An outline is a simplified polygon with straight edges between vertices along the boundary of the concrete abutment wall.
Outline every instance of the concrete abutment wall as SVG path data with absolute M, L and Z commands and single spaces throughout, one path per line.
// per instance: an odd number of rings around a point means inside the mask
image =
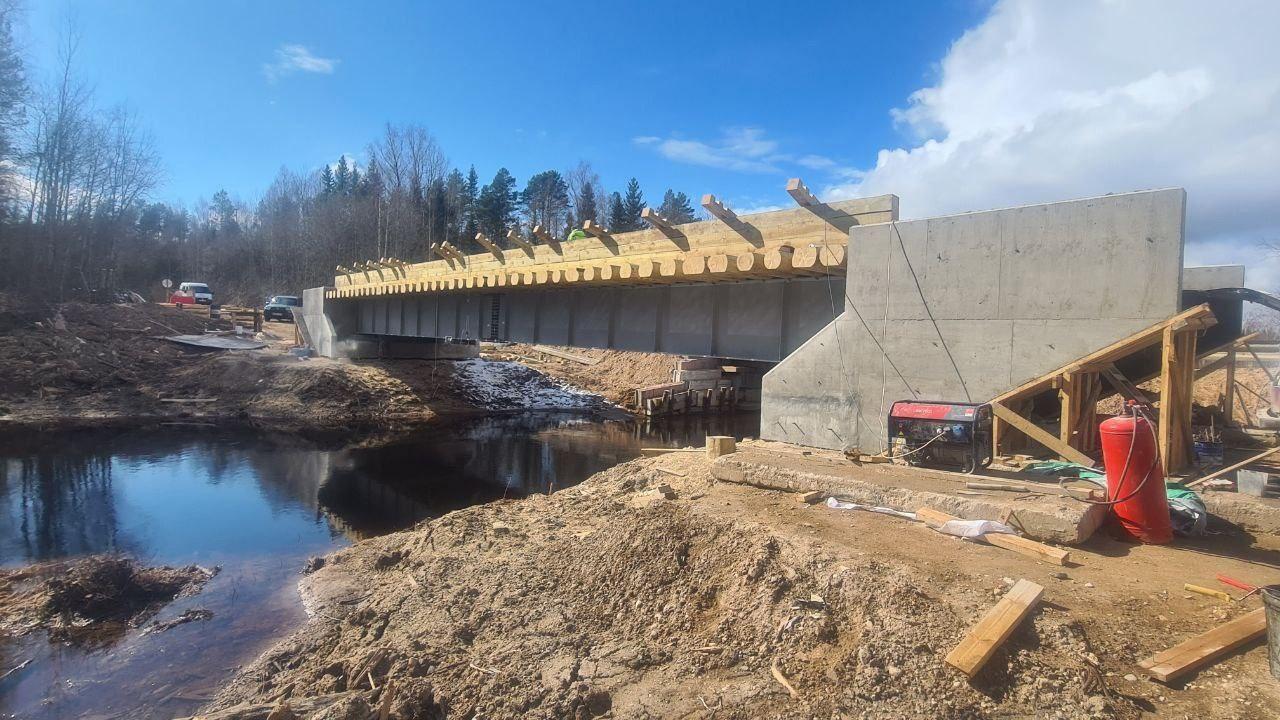
M 872 452 L 884 446 L 888 408 L 897 399 L 914 399 L 982 402 L 1172 315 L 1179 311 L 1184 232 L 1185 191 L 1173 188 L 943 217 L 856 227 L 851 229 L 843 313 L 764 377 L 761 430 L 762 438 L 833 449 L 856 448 Z

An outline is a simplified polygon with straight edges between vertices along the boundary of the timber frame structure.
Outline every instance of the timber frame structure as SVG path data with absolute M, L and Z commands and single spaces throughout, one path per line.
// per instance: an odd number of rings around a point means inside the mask
M 1039 443 L 1066 460 L 1089 466 L 1096 465 L 1089 453 L 1098 450 L 1096 404 L 1104 396 L 1103 383 L 1108 383 L 1127 400 L 1147 404 L 1158 401 L 1157 444 L 1166 474 L 1177 472 L 1189 464 L 1192 452 L 1191 422 L 1192 390 L 1195 379 L 1216 369 L 1216 363 L 1197 372 L 1197 339 L 1200 332 L 1216 324 L 1216 318 L 1207 303 L 1191 308 L 998 396 L 991 401 L 994 415 L 993 440 L 995 455 L 1008 450 L 1016 441 L 1014 431 Z M 1158 398 L 1141 390 L 1115 366 L 1117 361 L 1148 349 L 1158 344 L 1160 348 L 1160 392 Z M 1056 390 L 1060 407 L 1059 430 L 1055 436 L 1034 423 L 1025 415 L 1034 399 L 1050 390 Z M 1249 338 L 1240 338 L 1228 350 L 1230 354 L 1238 344 L 1247 342 Z
M 790 180 L 786 189 L 799 208 L 739 216 L 712 195 L 704 195 L 702 204 L 712 220 L 674 225 L 647 207 L 642 216 L 653 228 L 615 234 L 589 220 L 581 228 L 590 237 L 559 241 L 537 226 L 529 239 L 512 230 L 506 236 L 511 248 L 506 250 L 482 233 L 475 239 L 487 252 L 466 255 L 447 242 L 431 248 L 433 260 L 413 264 L 396 259 L 358 262 L 351 267 L 339 266 L 327 298 L 351 298 L 401 294 L 533 288 L 737 282 L 751 280 L 844 276 L 849 229 L 855 225 L 889 222 L 898 219 L 898 197 L 891 195 L 826 203 L 818 201 L 799 178 Z

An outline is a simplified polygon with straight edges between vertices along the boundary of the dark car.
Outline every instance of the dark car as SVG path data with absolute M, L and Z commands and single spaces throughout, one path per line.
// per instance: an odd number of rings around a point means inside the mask
M 293 322 L 293 317 L 292 308 L 298 307 L 302 307 L 302 303 L 299 297 L 293 296 L 273 296 L 264 307 L 263 314 L 264 320 L 269 321 L 275 320 Z

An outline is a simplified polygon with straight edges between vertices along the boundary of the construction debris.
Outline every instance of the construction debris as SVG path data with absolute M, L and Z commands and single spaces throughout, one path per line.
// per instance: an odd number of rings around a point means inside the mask
M 974 678 L 1027 615 L 1033 610 L 1043 591 L 1043 586 L 1022 578 L 1012 588 L 966 635 L 964 639 L 944 658 L 947 664 L 961 671 L 970 679 Z
M 1153 678 L 1162 682 L 1170 682 L 1262 636 L 1266 630 L 1265 609 L 1259 608 L 1200 635 L 1196 636 L 1140 662 L 1139 666 Z

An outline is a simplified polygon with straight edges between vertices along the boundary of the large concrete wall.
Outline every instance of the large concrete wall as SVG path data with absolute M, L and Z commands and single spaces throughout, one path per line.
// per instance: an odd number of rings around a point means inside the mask
M 1176 188 L 903 222 L 854 227 L 850 233 L 844 313 L 764 376 L 761 437 L 819 447 L 876 450 L 884 445 L 886 414 L 893 401 L 910 398 L 982 402 L 1179 311 L 1185 192 Z

